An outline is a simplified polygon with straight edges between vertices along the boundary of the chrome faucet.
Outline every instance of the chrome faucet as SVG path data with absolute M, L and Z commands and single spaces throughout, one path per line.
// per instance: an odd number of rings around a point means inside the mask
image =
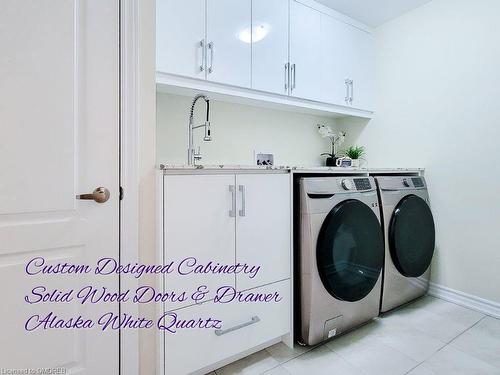
M 188 165 L 196 165 L 196 162 L 202 159 L 199 146 L 197 152 L 195 151 L 194 146 L 194 129 L 204 127 L 205 133 L 203 140 L 206 141 L 212 141 L 209 118 L 210 110 L 209 100 L 204 94 L 199 94 L 194 97 L 191 105 L 190 112 L 188 130 Z M 196 126 L 194 126 L 194 110 L 196 103 L 200 99 L 204 99 L 206 104 L 206 120 L 204 124 Z

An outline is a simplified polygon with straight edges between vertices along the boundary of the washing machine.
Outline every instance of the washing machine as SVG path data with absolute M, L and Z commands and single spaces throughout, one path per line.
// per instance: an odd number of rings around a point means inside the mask
M 378 316 L 381 290 L 381 278 L 384 256 L 384 246 L 375 180 L 370 177 L 331 177 L 317 178 L 300 178 L 300 233 L 299 270 L 301 343 L 308 345 L 314 345 L 337 335 L 341 334 Z
M 385 256 L 381 305 L 381 312 L 386 312 L 421 296 L 428 293 L 431 263 L 435 247 L 435 227 L 432 213 L 429 204 L 429 199 L 425 177 L 391 176 L 376 177 L 381 207 L 385 241 Z

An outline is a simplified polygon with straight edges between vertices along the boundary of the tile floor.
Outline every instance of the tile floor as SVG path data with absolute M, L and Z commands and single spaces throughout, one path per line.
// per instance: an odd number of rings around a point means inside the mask
M 375 320 L 346 335 L 313 348 L 298 347 L 291 349 L 281 343 L 212 372 L 211 375 L 243 374 L 248 375 L 260 374 L 271 375 L 379 375 L 467 375 L 500 374 L 500 320 L 482 314 L 442 300 L 427 296 Z

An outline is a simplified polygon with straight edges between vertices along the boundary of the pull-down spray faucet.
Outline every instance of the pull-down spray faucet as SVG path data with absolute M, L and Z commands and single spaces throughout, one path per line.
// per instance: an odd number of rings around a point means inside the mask
M 188 130 L 188 165 L 196 165 L 197 160 L 198 162 L 202 158 L 199 147 L 197 153 L 194 148 L 194 129 L 204 127 L 205 132 L 203 140 L 206 141 L 212 141 L 211 133 L 209 117 L 210 113 L 210 105 L 209 100 L 206 96 L 202 94 L 197 94 L 194 98 L 191 105 L 190 112 Z M 196 103 L 200 99 L 204 99 L 206 104 L 206 120 L 204 124 L 198 126 L 194 126 L 194 110 Z

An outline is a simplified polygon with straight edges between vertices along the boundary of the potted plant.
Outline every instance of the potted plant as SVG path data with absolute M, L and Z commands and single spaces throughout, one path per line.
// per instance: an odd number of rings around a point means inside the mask
M 352 159 L 352 166 L 355 167 L 359 167 L 360 165 L 360 161 L 365 155 L 366 154 L 365 149 L 363 146 L 351 146 L 346 150 L 345 150 L 344 154 L 351 159 Z
M 336 160 L 338 159 L 337 154 L 337 147 L 341 145 L 345 140 L 346 133 L 342 131 L 337 132 L 339 133 L 334 133 L 330 126 L 326 125 L 318 125 L 318 131 L 323 138 L 329 138 L 331 147 L 331 153 L 324 153 L 320 156 L 328 156 L 326 160 L 326 166 L 330 166 L 332 167 L 336 166 Z

